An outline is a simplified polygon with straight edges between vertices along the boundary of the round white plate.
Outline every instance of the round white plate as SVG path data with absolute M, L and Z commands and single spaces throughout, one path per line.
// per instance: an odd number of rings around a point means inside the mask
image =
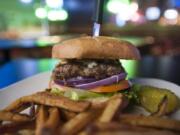
M 16 83 L 8 87 L 1 89 L 0 90 L 0 110 L 2 109 L 15 100 L 20 97 L 27 95 L 32 94 L 36 92 L 41 91 L 48 87 L 49 80 L 51 75 L 51 72 L 44 72 L 31 77 Z M 175 93 L 179 98 L 180 96 L 180 86 L 170 82 L 158 79 L 148 78 L 135 78 L 130 80 L 133 81 L 131 82 L 140 84 L 153 86 L 161 88 L 165 88 L 169 89 Z M 180 119 L 180 110 L 179 110 L 174 113 L 173 112 L 172 118 L 179 119 Z M 141 108 L 137 108 L 136 112 L 140 113 L 144 113 L 144 110 Z
M 0 90 L 0 110 L 7 106 L 7 105 L 15 100 L 20 97 L 32 94 L 36 92 L 41 91 L 48 87 L 49 80 L 51 75 L 51 72 L 44 72 L 28 78 L 11 85 L 5 88 L 1 89 Z

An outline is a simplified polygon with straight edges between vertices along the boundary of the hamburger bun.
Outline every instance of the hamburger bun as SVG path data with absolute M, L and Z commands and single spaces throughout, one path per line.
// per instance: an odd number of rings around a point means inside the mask
M 53 58 L 62 59 L 133 59 L 137 60 L 140 59 L 140 54 L 137 48 L 134 46 L 129 42 L 121 40 L 118 40 L 115 38 L 108 37 L 104 36 L 94 37 L 86 36 L 88 37 L 83 37 L 67 40 L 63 42 L 60 44 L 53 46 L 52 55 Z

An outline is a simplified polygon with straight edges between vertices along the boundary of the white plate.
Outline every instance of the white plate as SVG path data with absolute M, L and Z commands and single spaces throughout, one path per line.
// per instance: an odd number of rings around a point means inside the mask
M 45 72 L 26 79 L 10 86 L 2 89 L 0 89 L 0 110 L 2 109 L 10 103 L 20 97 L 27 95 L 43 90 L 48 87 L 48 83 L 50 78 L 51 72 Z M 135 82 L 140 84 L 149 85 L 162 88 L 166 88 L 172 90 L 179 98 L 180 96 L 180 86 L 170 82 L 158 79 L 148 78 L 134 78 L 136 79 L 131 79 L 132 82 Z M 175 113 L 173 113 L 172 118 L 179 119 L 180 119 L 180 110 L 179 110 Z M 141 113 L 145 113 L 143 109 L 139 108 L 135 108 L 138 110 L 135 110 L 136 112 Z
M 10 103 L 18 98 L 23 96 L 32 94 L 38 91 L 44 90 L 44 89 L 48 87 L 48 83 L 50 78 L 51 72 L 44 72 L 28 78 L 16 83 L 9 86 L 5 88 L 1 89 L 0 90 L 0 110 L 2 109 Z

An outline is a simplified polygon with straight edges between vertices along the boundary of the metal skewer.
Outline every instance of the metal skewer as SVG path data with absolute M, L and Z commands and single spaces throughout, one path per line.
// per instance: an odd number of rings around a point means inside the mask
M 94 23 L 93 28 L 93 36 L 99 36 L 100 34 L 100 29 L 102 22 L 103 18 L 103 14 L 104 0 L 95 0 L 96 2 L 95 11 L 94 12 L 93 19 Z

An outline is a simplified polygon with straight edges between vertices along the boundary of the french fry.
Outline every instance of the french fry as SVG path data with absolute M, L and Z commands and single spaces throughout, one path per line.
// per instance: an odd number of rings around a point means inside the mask
M 102 122 L 97 122 L 88 126 L 84 132 L 79 134 L 80 135 L 97 135 L 95 134 L 100 135 L 98 134 L 103 135 L 105 134 L 110 135 L 128 135 L 147 135 L 145 134 L 150 135 L 152 133 L 154 135 L 154 134 L 161 135 L 179 135 L 175 133 L 167 130 L 158 130 L 154 128 L 149 128 L 137 126 L 131 125 L 115 122 L 110 122 L 106 123 Z
M 179 135 L 179 134 L 168 131 L 153 131 L 145 132 L 147 131 L 143 132 L 139 132 L 129 131 L 124 131 L 118 130 L 120 131 L 104 131 L 93 133 L 93 135 Z M 90 135 L 92 134 L 88 134 L 86 135 Z
M 37 93 L 29 96 L 25 96 L 18 99 L 3 110 L 8 111 L 10 111 L 15 112 L 24 106 L 24 104 L 34 103 L 36 104 L 40 104 L 48 106 L 56 107 L 66 109 L 70 111 L 76 112 L 80 112 L 84 111 L 90 107 L 90 102 L 80 101 L 74 101 L 62 96 L 57 96 L 52 94 L 48 92 L 39 92 Z
M 70 135 L 75 134 L 82 130 L 85 127 L 96 118 L 100 115 L 101 111 L 100 109 L 96 109 L 96 110 L 93 109 L 85 112 L 80 113 L 74 117 L 74 118 L 70 120 L 61 127 L 63 128 L 60 128 L 59 134 L 62 135 Z
M 61 110 L 61 112 L 63 116 L 63 120 L 67 121 L 68 120 L 72 119 L 73 118 L 77 115 L 77 113 L 68 111 L 66 110 Z
M 19 130 L 26 129 L 34 129 L 35 127 L 35 122 L 33 119 L 32 121 L 22 122 L 15 123 L 11 123 L 0 125 L 0 133 L 1 135 L 7 133 L 15 133 L 19 131 Z
M 167 96 L 164 96 L 164 97 L 158 106 L 158 108 L 157 112 L 151 114 L 151 116 L 155 116 L 160 117 L 165 115 L 166 113 L 167 103 L 168 105 L 168 100 Z
M 49 117 L 45 123 L 44 124 L 41 131 L 42 135 L 46 134 L 47 135 L 55 135 L 55 131 L 58 126 L 60 123 L 60 119 L 59 110 L 56 108 L 50 108 L 49 111 Z
M 171 130 L 180 132 L 180 121 L 176 120 L 162 118 L 150 116 L 135 115 L 131 115 L 123 114 L 125 115 L 120 115 L 120 119 L 119 120 L 120 122 L 129 124 L 137 126 L 149 127 L 163 129 Z
M 0 121 L 7 121 L 20 122 L 29 121 L 33 118 L 29 116 L 24 114 L 19 114 L 10 112 L 0 111 Z
M 36 129 L 35 134 L 38 135 L 42 135 L 42 128 L 48 116 L 47 109 L 46 110 L 45 106 L 41 105 L 38 112 L 36 120 Z
M 100 122 L 110 122 L 118 111 L 121 111 L 127 104 L 127 99 L 122 95 L 117 95 L 113 97 L 112 97 L 107 104 L 107 105 L 104 110 L 102 114 L 99 119 Z
M 104 101 L 98 102 L 94 101 L 91 106 L 91 109 L 105 109 L 103 108 L 107 105 L 108 101 Z
M 27 109 L 27 108 L 31 106 L 31 105 L 32 104 L 28 103 L 19 104 L 20 99 L 19 101 L 15 100 L 18 102 L 14 102 L 9 105 L 12 105 L 8 107 L 3 110 L 3 111 L 10 112 L 18 113 L 23 111 Z M 14 108 L 12 107 L 18 107 L 16 108 L 12 109 Z
M 18 130 L 18 135 L 34 135 L 35 134 L 34 130 L 30 129 L 24 129 L 19 131 Z
M 157 130 L 153 128 L 149 128 L 137 126 L 127 124 L 115 122 L 98 122 L 94 123 L 90 125 L 85 129 L 90 133 L 102 131 L 116 131 L 120 130 L 125 131 L 157 131 Z
M 35 135 L 71 135 L 75 134 L 84 135 L 133 135 L 178 135 L 180 132 L 180 121 L 176 120 L 161 118 L 159 117 L 165 115 L 166 111 L 167 102 L 167 98 L 165 96 L 162 101 L 159 105 L 159 110 L 151 116 L 147 116 L 126 114 L 122 113 L 123 109 L 127 106 L 128 102 L 124 95 L 119 94 L 112 97 L 108 101 L 96 104 L 85 101 L 74 101 L 62 96 L 57 96 L 52 94 L 48 91 L 43 92 L 39 92 L 32 95 L 23 97 L 18 99 L 7 107 L 2 111 L 0 111 L 0 121 L 10 121 L 14 123 L 0 123 L 0 135 L 6 133 L 20 133 L 21 130 L 31 129 L 31 130 L 35 131 Z M 32 115 L 20 114 L 20 112 L 28 108 L 30 106 L 30 111 Z M 29 133 L 28 132 L 21 132 L 23 133 Z M 37 107 L 33 106 L 37 105 Z

